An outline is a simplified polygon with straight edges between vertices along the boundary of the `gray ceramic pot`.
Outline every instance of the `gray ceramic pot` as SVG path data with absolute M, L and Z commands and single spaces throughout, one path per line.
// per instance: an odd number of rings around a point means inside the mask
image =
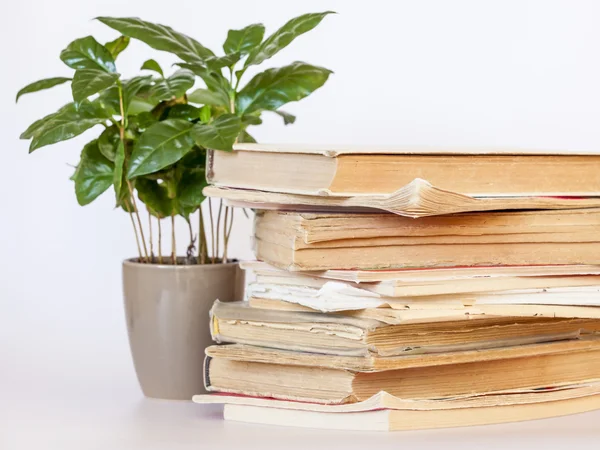
M 178 265 L 140 264 L 131 259 L 123 262 L 123 279 L 125 307 L 130 346 L 137 376 L 143 392 L 148 397 L 166 399 L 190 400 L 193 395 L 205 392 L 203 382 L 203 371 L 204 349 L 212 343 L 209 330 L 209 310 L 215 300 L 230 301 L 243 300 L 244 274 L 237 263 L 210 265 Z

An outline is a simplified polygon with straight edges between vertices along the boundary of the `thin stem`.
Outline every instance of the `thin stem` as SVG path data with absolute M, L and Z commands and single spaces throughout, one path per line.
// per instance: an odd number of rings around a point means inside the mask
M 200 264 L 205 264 L 207 255 L 207 242 L 202 208 L 200 205 L 199 210 L 199 230 L 200 240 L 199 245 L 198 260 Z
M 209 198 L 209 214 L 210 218 L 211 238 L 211 263 L 215 265 L 215 254 L 216 256 L 215 247 L 215 241 L 214 224 L 214 220 L 212 206 L 212 200 L 213 199 Z
M 132 212 L 131 211 L 131 205 L 128 205 L 128 208 L 131 221 L 134 231 L 137 246 L 139 257 L 140 262 L 143 262 L 143 258 L 141 249 L 139 239 L 137 228 L 134 221 Z
M 177 264 L 176 255 L 176 245 L 175 224 L 175 216 L 173 215 L 171 216 L 172 234 L 172 253 L 171 251 L 172 264 L 175 265 Z
M 229 214 L 229 207 L 225 205 L 225 209 L 223 225 L 223 255 L 222 262 L 226 264 L 227 250 L 227 226 Z
M 148 218 L 149 232 L 150 252 L 150 262 L 153 262 L 154 260 L 153 238 L 152 225 L 152 216 L 148 210 Z
M 225 246 L 223 259 L 226 264 L 227 262 L 227 254 L 229 241 L 233 225 L 234 214 L 235 208 L 231 207 L 230 221 L 228 225 L 226 223 L 225 226 L 227 229 L 225 236 L 225 240 L 224 245 Z
M 146 262 L 149 262 L 149 258 L 143 228 L 139 214 L 139 212 L 135 198 L 135 196 L 133 193 L 133 189 L 130 181 L 128 179 L 127 182 L 130 192 L 133 205 L 134 212 L 137 220 L 142 243 L 146 260 Z
M 143 229 L 139 215 L 132 186 L 128 179 L 127 182 L 133 204 L 133 208 L 138 221 L 139 231 L 139 236 L 134 222 L 134 228 L 136 231 L 136 239 L 141 261 L 143 259 L 139 243 L 140 237 L 143 245 L 146 262 L 149 262 L 147 249 L 143 232 Z M 121 119 L 119 128 L 121 145 L 125 146 L 125 130 L 127 125 L 127 121 L 124 109 L 123 92 L 121 81 L 117 79 L 117 81 Z M 133 221 L 133 217 L 131 213 L 131 202 L 128 207 L 132 221 Z
M 215 254 L 218 259 L 219 249 L 220 227 L 221 218 L 223 206 L 223 201 L 224 200 L 220 199 L 219 204 L 219 208 L 217 217 L 216 228 L 216 243 Z
M 190 239 L 190 243 L 188 246 L 186 254 L 188 264 L 193 264 L 194 256 L 194 251 L 196 238 L 194 236 L 192 227 L 191 222 L 188 217 L 187 223 L 189 229 Z
M 163 264 L 162 249 L 162 237 L 161 222 L 160 218 L 157 218 L 158 224 L 158 258 L 159 264 Z
M 177 243 L 175 240 L 175 215 L 172 215 L 171 218 L 171 261 L 173 265 L 177 265 Z

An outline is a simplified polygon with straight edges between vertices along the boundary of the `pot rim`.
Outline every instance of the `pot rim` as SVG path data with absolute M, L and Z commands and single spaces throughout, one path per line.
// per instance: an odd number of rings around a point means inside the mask
M 217 270 L 221 268 L 229 267 L 239 265 L 240 261 L 237 259 L 227 263 L 211 264 L 181 264 L 177 265 L 167 264 L 142 263 L 137 261 L 139 257 L 135 257 L 131 258 L 128 258 L 122 261 L 123 267 L 128 266 L 130 267 L 141 268 L 149 270 Z

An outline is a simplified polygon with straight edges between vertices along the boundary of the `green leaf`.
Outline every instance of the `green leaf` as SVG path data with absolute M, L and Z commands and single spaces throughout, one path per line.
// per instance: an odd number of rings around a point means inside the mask
M 117 203 L 120 203 L 121 193 L 121 189 L 123 182 L 125 155 L 124 144 L 122 140 L 119 140 L 118 143 L 114 161 L 114 171 L 113 182 Z
M 284 122 L 284 125 L 294 124 L 296 120 L 296 116 L 295 116 L 291 114 L 280 110 L 275 110 L 277 111 L 272 111 L 282 117 Z
M 182 69 L 177 71 L 169 77 L 161 80 L 152 87 L 149 92 L 151 98 L 156 101 L 163 101 L 181 97 L 186 91 L 192 87 L 195 81 L 194 73 L 186 69 Z
M 180 160 L 177 165 L 178 168 L 191 169 L 200 169 L 204 170 L 206 163 L 206 149 L 196 146 Z
M 245 114 L 262 109 L 274 111 L 288 102 L 301 100 L 323 85 L 332 72 L 327 69 L 301 62 L 296 62 L 280 68 L 269 69 L 256 75 L 238 94 L 236 100 L 236 111 L 240 114 Z
M 326 15 L 334 13 L 332 10 L 320 13 L 310 13 L 294 18 L 289 21 L 265 40 L 262 44 L 254 49 L 249 55 L 245 63 L 244 67 L 259 64 L 268 59 L 291 43 L 297 37 L 315 28 L 322 20 Z
M 100 151 L 104 157 L 113 162 L 115 161 L 115 157 L 118 145 L 120 141 L 120 132 L 117 126 L 113 125 L 105 129 L 100 135 L 97 143 Z
M 178 56 L 183 60 L 190 63 L 202 63 L 205 59 L 215 54 L 195 40 L 166 26 L 145 21 L 138 18 L 122 18 L 98 17 L 97 19 L 101 22 L 125 35 L 143 42 L 155 49 L 172 53 Z
M 85 69 L 99 69 L 108 72 L 116 72 L 114 59 L 109 50 L 97 42 L 91 35 L 74 41 L 69 44 L 66 49 L 61 52 L 60 57 L 63 62 L 68 66 L 76 70 Z
M 164 183 L 160 183 L 156 180 L 151 180 L 143 177 L 136 180 L 136 188 L 140 199 L 146 206 L 149 212 L 156 217 L 161 218 L 169 217 L 176 213 L 173 200 L 169 196 L 168 190 Z
M 141 70 L 150 70 L 156 72 L 162 76 L 160 77 L 165 77 L 162 69 L 158 62 L 153 59 L 149 59 L 145 61 L 141 67 Z
M 72 103 L 67 104 L 62 107 L 56 112 L 50 114 L 38 120 L 33 123 L 20 135 L 20 139 L 30 139 L 48 122 L 53 118 L 58 115 L 66 111 L 70 111 L 75 112 L 74 104 Z
M 206 59 L 205 62 L 206 65 L 210 70 L 217 71 L 224 67 L 232 67 L 240 60 L 242 56 L 240 52 L 236 52 L 231 54 L 219 57 L 211 57 Z
M 114 168 L 113 164 L 100 153 L 95 140 L 85 146 L 81 155 L 81 159 L 75 174 L 75 189 L 78 202 L 81 206 L 89 204 L 110 187 L 113 183 L 113 176 Z
M 212 71 L 203 66 L 193 64 L 179 63 L 175 64 L 181 67 L 190 70 L 196 75 L 200 77 L 211 91 L 217 92 L 228 98 L 228 91 L 230 87 L 228 82 L 222 74 L 218 72 Z
M 94 69 L 81 69 L 76 71 L 71 85 L 73 97 L 76 103 L 79 103 L 88 97 L 112 86 L 120 76 L 115 73 L 108 73 L 102 70 Z
M 206 178 L 205 171 L 203 167 L 202 169 L 188 169 L 183 171 L 178 186 L 178 193 L 177 198 L 179 203 L 184 206 L 193 208 L 199 206 L 204 201 L 205 197 L 202 192 L 203 188 L 208 185 Z
M 262 120 L 259 116 L 253 115 L 242 115 L 241 120 L 243 125 L 258 125 L 262 124 Z
M 129 125 L 136 128 L 138 132 L 142 132 L 146 131 L 149 127 L 153 125 L 157 122 L 157 118 L 149 112 L 143 112 L 131 117 L 129 121 Z
M 205 89 L 197 89 L 188 95 L 188 101 L 192 103 L 200 104 L 204 105 L 227 106 L 229 102 L 227 97 L 221 92 L 215 92 Z
M 152 111 L 152 110 L 156 104 L 155 102 L 149 102 L 143 99 L 135 98 L 131 102 L 128 111 L 128 115 L 138 115 L 143 113 Z
M 197 145 L 207 148 L 217 150 L 223 150 L 227 151 L 232 150 L 233 144 L 241 129 L 241 121 L 239 117 L 231 114 L 223 114 L 209 124 L 197 123 L 192 129 L 192 135 Z
M 158 102 L 149 101 L 136 98 L 136 95 L 141 91 L 151 86 L 153 82 L 151 75 L 136 77 L 122 81 L 123 95 L 124 99 L 123 104 L 125 112 L 129 115 L 136 114 L 142 111 L 147 111 L 152 109 Z M 100 93 L 97 101 L 113 114 L 120 115 L 120 103 L 118 86 L 113 86 Z M 144 104 L 141 109 L 137 103 L 138 100 Z M 134 110 L 134 103 L 135 105 L 135 113 Z
M 198 120 L 200 116 L 200 109 L 188 104 L 178 104 L 169 108 L 167 114 L 167 118 L 172 119 L 182 119 L 190 121 L 194 120 Z
M 255 143 L 257 142 L 254 137 L 251 136 L 246 130 L 242 130 L 239 135 L 237 141 L 239 143 Z
M 223 49 L 227 55 L 238 52 L 244 55 L 249 53 L 253 49 L 260 44 L 264 36 L 265 28 L 263 24 L 252 24 L 240 30 L 229 30 L 226 41 L 223 45 Z
M 107 50 L 111 53 L 112 57 L 116 60 L 117 56 L 127 48 L 130 42 L 130 38 L 126 36 L 121 36 L 116 39 L 112 41 L 108 42 L 104 45 Z
M 193 124 L 185 120 L 177 119 L 167 119 L 149 127 L 140 137 L 132 153 L 128 173 L 128 179 L 142 175 L 153 173 L 162 169 L 176 162 L 184 156 L 193 147 L 194 143 L 190 133 Z
M 33 132 L 32 141 L 29 148 L 29 153 L 41 147 L 70 139 L 82 133 L 93 126 L 106 122 L 107 117 L 102 110 L 92 103 L 87 102 L 80 105 L 78 111 L 72 103 L 66 106 L 58 113 L 54 115 L 46 121 Z
M 207 123 L 211 121 L 212 115 L 211 106 L 209 105 L 205 105 L 200 108 L 200 119 L 202 123 Z
M 30 93 L 36 92 L 50 88 L 64 83 L 71 80 L 70 78 L 60 77 L 53 77 L 55 78 L 50 78 L 39 80 L 28 85 L 22 88 L 17 94 L 16 99 L 16 103 L 22 95 Z
M 123 93 L 124 109 L 127 114 L 136 114 L 143 111 L 150 111 L 157 102 L 151 102 L 145 101 L 146 105 L 144 108 L 140 108 L 139 102 L 141 102 L 141 99 L 136 99 L 136 95 L 142 90 L 152 85 L 153 81 L 151 76 L 137 76 L 123 82 Z M 132 112 L 135 100 L 139 100 L 136 106 L 136 112 Z M 145 109 L 148 107 L 149 105 L 149 109 Z

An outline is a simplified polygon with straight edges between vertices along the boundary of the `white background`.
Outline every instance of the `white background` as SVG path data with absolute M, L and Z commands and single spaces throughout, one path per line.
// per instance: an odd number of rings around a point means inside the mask
M 294 15 L 331 9 L 339 12 L 267 62 L 267 67 L 302 60 L 334 70 L 326 86 L 304 101 L 284 107 L 299 117 L 295 125 L 284 127 L 277 116 L 265 117 L 265 124 L 252 132 L 261 142 L 334 143 L 509 147 L 600 150 L 600 86 L 600 1 L 427 1 L 285 1 L 20 0 L 2 3 L 0 118 L 1 161 L 0 244 L 0 448 L 12 449 L 45 442 L 40 448 L 69 448 L 68 444 L 83 444 L 78 448 L 130 448 L 143 442 L 144 448 L 196 448 L 202 435 L 194 432 L 202 414 L 216 415 L 187 405 L 165 405 L 142 400 L 129 357 L 121 297 L 120 261 L 136 253 L 128 216 L 114 208 L 109 194 L 85 208 L 78 207 L 69 177 L 83 143 L 93 138 L 96 128 L 79 138 L 27 155 L 28 143 L 17 138 L 29 123 L 70 101 L 68 85 L 25 97 L 15 106 L 15 93 L 25 84 L 44 77 L 67 76 L 72 72 L 57 57 L 72 39 L 92 34 L 101 42 L 114 39 L 118 33 L 90 19 L 98 15 L 135 16 L 169 25 L 219 51 L 228 29 L 262 21 L 270 33 Z M 599 434 L 590 424 L 600 416 L 591 414 L 570 422 L 546 421 L 532 429 L 558 433 L 570 442 Z M 133 75 L 145 59 L 153 57 L 169 68 L 174 59 L 134 41 L 118 61 L 118 70 L 126 76 Z M 248 221 L 238 213 L 232 255 L 250 258 Z M 447 437 L 469 436 L 480 444 L 487 434 L 481 429 L 462 435 L 450 431 Z M 228 428 L 214 421 L 214 429 L 250 435 L 254 428 Z M 501 430 L 526 431 L 521 424 L 515 428 L 490 428 L 489 436 L 502 437 Z M 291 435 L 296 439 L 303 434 L 295 430 Z

